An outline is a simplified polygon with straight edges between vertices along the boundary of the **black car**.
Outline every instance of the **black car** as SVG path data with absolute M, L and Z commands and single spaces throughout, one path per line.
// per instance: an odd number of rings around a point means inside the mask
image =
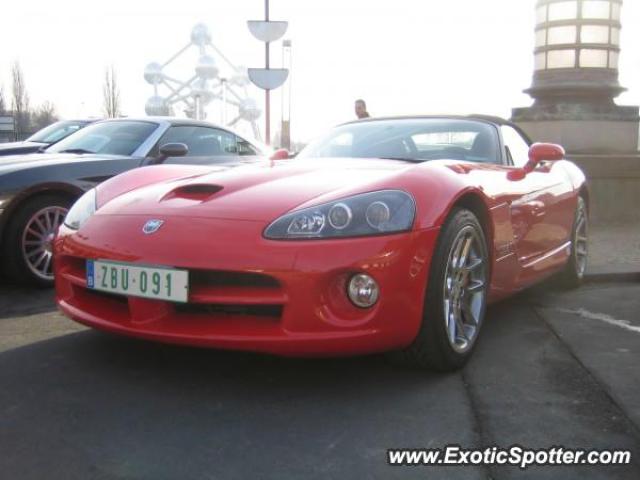
M 53 280 L 51 243 L 71 204 L 86 191 L 103 181 L 127 170 L 156 163 L 182 163 L 205 164 L 239 162 L 241 156 L 247 160 L 267 153 L 264 147 L 260 147 L 225 129 L 206 122 L 184 119 L 144 118 L 104 120 L 88 126 L 40 153 L 21 156 L 0 157 L 0 248 L 3 271 L 9 278 L 23 283 L 27 282 L 48 286 Z
M 18 142 L 0 143 L 0 156 L 23 154 L 39 152 L 60 141 L 97 120 L 67 120 L 56 122 L 40 130 L 24 141 Z

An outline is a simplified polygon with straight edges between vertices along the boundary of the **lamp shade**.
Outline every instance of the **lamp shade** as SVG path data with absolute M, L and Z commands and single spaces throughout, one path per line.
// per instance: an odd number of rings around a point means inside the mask
M 534 63 L 534 77 L 532 87 L 526 91 L 535 98 L 557 94 L 562 95 L 570 90 L 577 94 L 599 95 L 613 98 L 624 90 L 618 83 L 618 63 L 620 48 L 621 12 L 622 0 L 538 0 L 536 7 L 536 17 Z

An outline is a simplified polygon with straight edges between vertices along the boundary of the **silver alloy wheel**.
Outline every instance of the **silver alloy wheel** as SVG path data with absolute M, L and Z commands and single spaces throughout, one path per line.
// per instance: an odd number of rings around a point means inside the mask
M 49 206 L 38 211 L 28 220 L 23 231 L 21 245 L 23 257 L 28 268 L 38 279 L 49 281 L 53 280 L 52 258 L 53 254 L 53 241 L 58 228 L 63 222 L 68 210 L 59 206 Z
M 486 296 L 486 271 L 486 261 L 481 244 L 482 240 L 473 226 L 466 226 L 460 230 L 454 240 L 450 251 L 446 269 L 443 290 L 445 324 L 448 339 L 451 346 L 457 353 L 464 353 L 472 347 L 476 339 L 480 329 Z
M 586 270 L 588 254 L 588 225 L 586 208 L 583 201 L 579 201 L 577 209 L 574 238 L 574 254 L 577 278 L 582 278 Z

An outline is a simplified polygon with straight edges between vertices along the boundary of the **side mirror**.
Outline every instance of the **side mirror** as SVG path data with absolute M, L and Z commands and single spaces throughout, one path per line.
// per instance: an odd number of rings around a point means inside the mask
M 161 146 L 159 151 L 161 156 L 170 157 L 177 157 L 186 156 L 188 153 L 188 147 L 183 143 L 168 143 Z
M 562 160 L 565 155 L 565 151 L 563 147 L 557 144 L 543 143 L 535 143 L 530 148 L 528 153 L 529 159 L 527 163 L 521 168 L 509 172 L 509 180 L 520 180 L 535 169 L 537 165 L 543 161 L 555 161 Z
M 270 160 L 283 160 L 291 158 L 291 156 L 288 150 L 284 149 L 278 149 L 270 156 Z
M 167 159 L 171 157 L 179 157 L 186 156 L 189 151 L 188 147 L 183 143 L 168 143 L 161 146 L 159 150 L 159 156 L 154 163 L 163 163 Z
M 526 173 L 533 171 L 538 164 L 543 161 L 553 161 L 562 160 L 565 155 L 565 151 L 562 146 L 548 143 L 534 143 L 529 150 L 529 160 L 525 166 L 523 167 Z

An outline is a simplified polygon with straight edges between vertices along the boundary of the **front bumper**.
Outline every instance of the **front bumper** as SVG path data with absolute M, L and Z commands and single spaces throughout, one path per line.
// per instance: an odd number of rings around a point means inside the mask
M 141 228 L 148 217 L 94 215 L 78 233 L 62 226 L 55 244 L 56 291 L 58 306 L 72 319 L 89 326 L 117 333 L 163 342 L 230 349 L 256 351 L 295 356 L 330 356 L 379 352 L 401 348 L 410 344 L 417 334 L 421 321 L 428 272 L 438 233 L 438 228 L 377 237 L 299 241 L 273 241 L 262 238 L 263 222 L 170 217 L 155 235 L 143 235 Z M 188 269 L 190 273 L 189 304 L 183 304 L 101 293 L 87 288 L 84 268 L 87 258 Z M 380 288 L 380 299 L 369 309 L 356 308 L 347 298 L 346 285 L 351 275 L 365 272 L 375 278 Z

